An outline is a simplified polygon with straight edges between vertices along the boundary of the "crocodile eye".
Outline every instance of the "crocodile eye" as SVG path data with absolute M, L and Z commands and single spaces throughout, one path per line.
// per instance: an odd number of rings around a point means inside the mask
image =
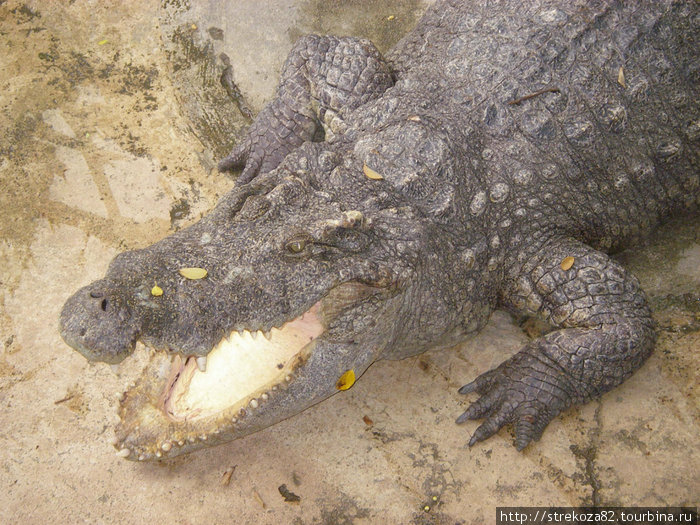
M 305 249 L 306 245 L 306 241 L 301 239 L 297 240 L 294 240 L 287 243 L 285 247 L 287 251 L 293 254 L 299 254 Z

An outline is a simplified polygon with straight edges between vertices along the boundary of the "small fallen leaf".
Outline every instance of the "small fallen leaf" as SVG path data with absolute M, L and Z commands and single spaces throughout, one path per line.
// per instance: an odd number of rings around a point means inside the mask
M 151 290 L 151 294 L 156 297 L 164 295 L 163 294 L 163 290 L 158 285 L 154 285 Z
M 372 426 L 373 424 L 373 420 L 367 416 L 366 415 L 362 417 L 364 423 L 368 426 Z
M 266 504 L 260 495 L 254 487 L 253 489 L 253 495 L 258 503 L 263 507 L 261 508 L 265 509 L 267 508 Z
M 571 256 L 566 256 L 561 262 L 560 266 L 562 270 L 566 271 L 570 269 L 573 266 L 575 258 Z
M 624 71 L 623 67 L 620 67 L 619 69 L 617 81 L 624 88 L 626 88 L 626 85 Z
M 395 15 L 389 15 L 387 18 L 388 21 L 391 21 L 395 19 Z
M 339 390 L 346 390 L 350 388 L 354 384 L 355 380 L 355 374 L 352 368 L 341 375 L 336 384 L 336 388 Z
M 236 467 L 237 466 L 233 466 L 233 467 L 228 468 L 224 473 L 221 480 L 221 486 L 225 486 L 229 485 L 232 475 Z
M 206 277 L 208 273 L 206 269 L 194 267 L 188 268 L 181 268 L 179 271 L 180 275 L 186 278 L 191 280 L 195 280 L 202 279 Z
M 372 180 L 383 180 L 384 178 L 382 175 L 370 168 L 365 164 L 363 166 L 363 171 L 367 178 L 371 179 Z
M 106 39 L 104 39 L 100 41 L 99 40 L 98 45 L 103 45 L 107 43 L 109 41 Z

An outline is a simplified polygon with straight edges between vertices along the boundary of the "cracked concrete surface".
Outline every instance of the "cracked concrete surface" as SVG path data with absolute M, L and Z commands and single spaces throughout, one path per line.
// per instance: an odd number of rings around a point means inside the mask
M 330 523 L 493 523 L 498 505 L 697 505 L 700 492 L 700 408 L 698 393 L 700 333 L 700 221 L 696 218 L 667 225 L 643 246 L 619 255 L 620 260 L 640 277 L 656 312 L 660 336 L 657 351 L 631 379 L 596 402 L 570 410 L 550 424 L 541 441 L 518 454 L 512 446 L 509 430 L 470 450 L 465 445 L 476 422 L 460 428 L 453 423 L 466 401 L 456 389 L 513 353 L 528 339 L 516 321 L 499 311 L 478 338 L 449 351 L 430 352 L 404 361 L 376 363 L 350 390 L 276 426 L 235 442 L 160 464 L 137 464 L 117 458 L 110 444 L 118 394 L 140 372 L 144 355 L 124 362 L 115 374 L 106 364 L 91 365 L 61 341 L 56 325 L 63 301 L 79 287 L 101 276 L 115 253 L 144 246 L 201 217 L 234 183 L 213 170 L 214 160 L 245 128 L 248 122 L 218 84 L 217 70 L 197 68 L 198 55 L 228 55 L 244 102 L 256 112 L 271 95 L 283 59 L 297 36 L 310 31 L 371 36 L 385 50 L 409 29 L 426 4 L 399 0 L 378 5 L 356 1 L 336 5 L 310 0 L 237 1 L 237 16 L 211 20 L 221 7 L 207 4 L 169 19 L 156 1 L 127 1 L 108 5 L 80 0 L 58 2 L 0 2 L 0 214 L 0 317 L 0 494 L 0 523 Z M 194 47 L 173 47 L 169 37 L 176 26 L 188 32 Z M 232 118 L 219 128 L 202 125 L 208 120 Z M 301 498 L 298 502 L 285 501 L 280 486 Z M 196 110 L 222 111 L 198 121 Z M 215 103 L 208 107 L 195 94 L 201 90 Z

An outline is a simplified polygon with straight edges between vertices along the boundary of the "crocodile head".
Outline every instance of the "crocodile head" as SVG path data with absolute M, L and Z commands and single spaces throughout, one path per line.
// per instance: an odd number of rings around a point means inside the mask
M 278 422 L 347 387 L 381 354 L 397 357 L 414 354 L 440 342 L 451 343 L 446 333 L 465 331 L 459 323 L 460 305 L 445 305 L 445 274 L 456 271 L 451 256 L 423 258 L 436 236 L 421 225 L 421 218 L 399 207 L 378 206 L 371 180 L 343 168 L 333 172 L 356 181 L 357 192 L 332 193 L 326 168 L 321 177 L 287 164 L 229 192 L 205 218 L 145 249 L 121 253 L 111 262 L 105 277 L 76 292 L 64 305 L 60 321 L 63 339 L 89 359 L 116 364 L 132 353 L 138 340 L 152 350 L 151 360 L 136 383 L 121 396 L 115 443 L 119 456 L 142 460 L 164 458 L 240 437 Z M 431 265 L 446 265 L 444 270 L 420 270 Z M 419 274 L 432 275 L 432 280 L 419 280 Z M 426 327 L 424 319 L 439 319 Z

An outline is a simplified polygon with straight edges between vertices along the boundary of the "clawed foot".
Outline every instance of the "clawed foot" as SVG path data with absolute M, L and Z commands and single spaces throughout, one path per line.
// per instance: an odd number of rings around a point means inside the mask
M 264 108 L 250 127 L 244 139 L 234 147 L 230 154 L 219 162 L 218 167 L 219 171 L 231 171 L 243 169 L 237 180 L 237 185 L 242 185 L 249 182 L 259 174 L 274 170 L 285 158 L 288 154 L 297 148 L 306 140 L 311 140 L 317 128 L 317 123 L 314 118 L 286 108 L 283 101 L 277 99 Z
M 270 171 L 276 167 L 289 151 L 276 141 L 274 135 L 267 136 L 255 134 L 256 130 L 252 128 L 247 137 L 233 149 L 230 154 L 219 162 L 218 170 L 222 172 L 243 169 L 237 180 L 237 184 L 241 185 L 249 182 L 259 173 Z
M 248 162 L 250 146 L 248 139 L 238 146 L 226 157 L 218 163 L 218 168 L 219 172 L 232 171 L 239 169 L 244 169 L 237 180 L 239 184 L 244 184 L 253 179 L 259 170 L 259 161 Z
M 537 441 L 548 423 L 557 415 L 571 404 L 569 394 L 570 386 L 566 377 L 556 365 L 542 356 L 531 355 L 528 351 L 523 351 L 494 369 L 481 375 L 475 380 L 459 389 L 460 394 L 475 392 L 481 395 L 456 421 L 459 425 L 467 420 L 487 418 L 476 430 L 469 441 L 469 447 L 492 436 L 507 424 L 514 424 L 516 437 L 514 444 L 518 451 L 522 450 L 532 441 Z

